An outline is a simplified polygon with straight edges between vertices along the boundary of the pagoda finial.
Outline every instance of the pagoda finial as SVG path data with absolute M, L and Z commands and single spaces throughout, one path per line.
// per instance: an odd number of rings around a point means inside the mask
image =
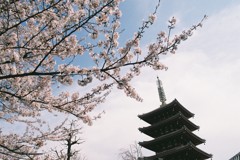
M 161 79 L 160 81 L 159 77 L 157 77 L 157 82 L 158 88 L 159 98 L 162 103 L 161 106 L 164 106 L 166 103 L 166 98 L 162 84 Z

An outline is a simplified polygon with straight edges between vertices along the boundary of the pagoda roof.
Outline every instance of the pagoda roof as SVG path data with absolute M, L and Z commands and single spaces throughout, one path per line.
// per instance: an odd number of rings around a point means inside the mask
M 175 115 L 165 120 L 155 123 L 154 124 L 147 127 L 145 127 L 139 128 L 139 131 L 143 132 L 143 133 L 148 135 L 152 137 L 156 137 L 159 136 L 159 132 L 155 132 L 159 130 L 159 128 L 165 128 L 163 127 L 168 126 L 172 124 L 176 124 L 176 121 L 182 122 L 189 130 L 194 131 L 200 128 L 196 125 L 190 121 L 180 112 Z
M 198 145 L 206 142 L 205 141 L 205 140 L 199 137 L 193 133 L 187 128 L 185 126 L 180 129 L 176 131 L 161 136 L 152 140 L 148 141 L 139 142 L 139 146 L 140 145 L 145 148 L 146 148 L 155 152 L 160 152 L 161 148 L 161 145 L 158 144 L 165 144 L 173 140 L 174 139 L 178 139 L 182 141 L 182 136 L 184 136 L 187 140 L 191 141 L 194 145 Z
M 182 115 L 183 113 L 185 117 L 190 118 L 194 116 L 194 114 L 192 113 L 180 104 L 177 100 L 178 99 L 174 99 L 173 101 L 168 104 L 167 104 L 156 109 L 150 112 L 140 115 L 138 115 L 139 118 L 150 124 L 151 124 L 155 123 L 157 118 L 155 117 L 159 117 L 160 114 L 166 112 L 173 110 L 175 110 L 177 112 L 181 111 Z
M 173 160 L 177 159 L 175 157 L 182 155 L 190 160 L 194 159 L 203 160 L 207 159 L 212 157 L 212 154 L 209 154 L 196 147 L 194 144 L 190 143 L 187 144 L 182 146 L 181 146 L 170 149 L 159 153 L 156 153 L 156 155 L 142 158 L 145 160 L 158 160 L 158 158 L 163 158 L 165 160 Z M 187 154 L 187 157 L 186 156 Z

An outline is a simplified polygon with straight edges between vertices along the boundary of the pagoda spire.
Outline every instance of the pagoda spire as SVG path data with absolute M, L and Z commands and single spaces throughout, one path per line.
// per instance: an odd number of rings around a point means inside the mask
M 160 81 L 159 77 L 157 77 L 157 82 L 158 88 L 159 98 L 162 103 L 161 106 L 167 105 L 166 104 L 166 98 L 164 90 L 162 84 L 161 79 Z
M 158 92 L 159 98 L 162 103 L 161 106 L 167 105 L 166 104 L 166 99 L 167 101 L 165 94 L 162 84 L 162 82 L 159 78 L 158 76 L 157 78 Z

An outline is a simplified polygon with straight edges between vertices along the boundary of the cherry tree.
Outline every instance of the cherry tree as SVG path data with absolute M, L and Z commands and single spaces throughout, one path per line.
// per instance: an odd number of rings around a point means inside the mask
M 68 132 L 68 135 L 62 141 L 65 143 L 62 145 L 66 147 L 62 149 L 60 149 L 52 150 L 55 152 L 55 156 L 53 153 L 51 159 L 62 160 L 86 160 L 86 157 L 83 155 L 79 153 L 79 149 L 78 151 L 75 146 L 79 146 L 78 145 L 83 143 L 84 141 L 78 136 L 82 133 L 80 132 L 82 128 L 82 127 L 79 126 L 79 123 L 76 123 L 76 119 L 75 121 L 71 121 L 67 128 L 65 127 L 62 128 Z M 75 149 L 72 148 L 75 147 Z
M 124 91 L 126 95 L 142 102 L 141 97 L 137 94 L 133 86 L 129 83 L 134 77 L 139 75 L 142 67 L 151 67 L 155 70 L 168 69 L 160 62 L 159 55 L 170 53 L 175 53 L 180 42 L 185 40 L 190 36 L 196 28 L 202 25 L 202 21 L 176 36 L 170 36 L 170 32 L 174 28 L 176 21 L 174 17 L 169 20 L 168 32 L 160 31 L 156 37 L 156 41 L 148 45 L 147 51 L 143 53 L 140 42 L 144 35 L 144 31 L 153 24 L 156 19 L 156 13 L 161 1 L 159 0 L 155 9 L 142 24 L 131 39 L 127 40 L 125 44 L 120 44 L 119 40 L 122 30 L 120 20 L 122 13 L 119 7 L 121 0 L 23 0 L 19 1 L 13 0 L 5 0 L 0 2 L 0 122 L 9 125 L 14 125 L 23 124 L 22 127 L 23 132 L 18 132 L 14 133 L 6 131 L 6 127 L 0 127 L 0 158 L 5 159 L 42 159 L 51 159 L 50 152 L 40 152 L 40 149 L 46 145 L 48 141 L 61 141 L 67 138 L 70 132 L 63 129 L 66 125 L 66 118 L 70 116 L 89 125 L 92 125 L 92 120 L 100 118 L 101 114 L 94 116 L 89 115 L 96 107 L 100 103 L 104 102 L 107 96 L 115 85 L 119 89 Z M 64 121 L 51 128 L 51 121 L 47 118 L 43 118 L 45 113 L 50 114 L 60 114 L 65 115 Z M 70 88 L 78 86 L 79 91 L 69 92 Z M 88 65 L 83 61 L 87 61 Z
M 135 143 L 130 145 L 128 149 L 121 149 L 120 153 L 119 154 L 120 159 L 123 160 L 141 160 L 143 156 L 141 148 L 136 141 Z

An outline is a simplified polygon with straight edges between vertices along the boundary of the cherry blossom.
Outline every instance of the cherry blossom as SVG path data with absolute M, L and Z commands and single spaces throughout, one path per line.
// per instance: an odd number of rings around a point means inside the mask
M 143 67 L 151 67 L 155 70 L 161 70 L 168 68 L 160 62 L 159 56 L 169 53 L 175 53 L 179 44 L 190 37 L 195 29 L 202 26 L 202 21 L 198 24 L 193 26 L 189 29 L 171 38 L 170 33 L 176 24 L 176 20 L 174 17 L 169 20 L 168 33 L 162 31 L 156 36 L 156 41 L 150 44 L 144 53 L 140 43 L 146 29 L 150 27 L 155 21 L 157 17 L 157 10 L 160 4 L 160 0 L 156 6 L 155 10 L 150 15 L 142 24 L 133 36 L 123 44 L 118 41 L 122 31 L 120 20 L 122 13 L 119 7 L 121 0 L 67 0 L 63 1 L 41 0 L 35 1 L 24 0 L 20 1 L 4 1 L 0 6 L 0 51 L 1 55 L 0 62 L 0 120 L 8 125 L 21 124 L 23 129 L 23 133 L 10 133 L 6 132 L 4 127 L 0 126 L 0 159 L 52 159 L 51 154 L 43 149 L 49 141 L 63 141 L 69 134 L 66 129 L 66 119 L 70 117 L 86 124 L 92 125 L 94 120 L 101 117 L 101 114 L 94 116 L 90 114 L 99 104 L 104 102 L 106 98 L 114 87 L 122 90 L 126 95 L 139 101 L 143 101 L 131 84 L 131 80 L 140 74 Z M 45 119 L 42 115 L 47 113 L 53 115 L 61 115 L 64 120 L 54 127 L 51 126 L 51 118 Z M 77 91 L 71 91 L 72 88 L 77 88 Z M 85 61 L 90 63 L 86 65 Z

